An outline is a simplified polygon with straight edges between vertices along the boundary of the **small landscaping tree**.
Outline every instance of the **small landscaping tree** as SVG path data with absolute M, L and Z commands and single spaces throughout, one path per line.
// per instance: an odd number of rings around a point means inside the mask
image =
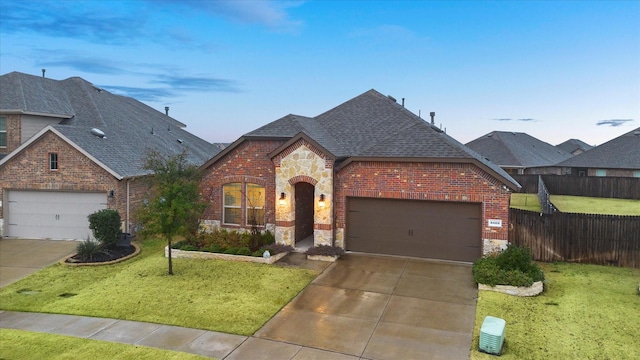
M 168 249 L 172 248 L 172 241 L 175 236 L 180 235 L 193 236 L 197 230 L 200 217 L 205 208 L 205 204 L 201 199 L 199 192 L 199 183 L 201 175 L 198 167 L 188 163 L 186 150 L 175 156 L 166 158 L 156 151 L 152 151 L 145 157 L 143 168 L 152 172 L 154 176 L 150 176 L 151 186 L 151 197 L 146 205 L 142 207 L 137 215 L 146 233 L 161 234 L 167 241 Z M 168 274 L 173 275 L 171 251 L 169 249 L 168 264 Z

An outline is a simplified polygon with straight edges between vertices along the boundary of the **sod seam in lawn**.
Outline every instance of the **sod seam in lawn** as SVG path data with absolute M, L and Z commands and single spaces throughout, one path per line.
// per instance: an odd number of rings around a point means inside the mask
M 167 324 L 250 336 L 295 296 L 318 274 L 314 271 L 261 264 L 215 260 L 187 259 L 173 259 L 175 275 L 167 275 L 167 262 L 163 250 L 164 243 L 160 241 L 144 243 L 142 252 L 138 257 L 118 264 L 95 267 L 69 267 L 58 264 L 51 266 L 0 290 L 0 308 L 6 310 L 69 314 L 121 319 Z

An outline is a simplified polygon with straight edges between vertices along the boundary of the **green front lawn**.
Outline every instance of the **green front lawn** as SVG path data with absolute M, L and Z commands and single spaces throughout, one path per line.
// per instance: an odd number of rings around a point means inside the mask
M 553 264 L 539 263 L 546 276 L 545 292 L 536 297 L 522 298 L 489 291 L 479 291 L 471 359 L 497 359 L 492 355 L 478 352 L 479 331 L 485 317 L 489 315 L 506 319 L 506 342 L 501 358 L 505 359 L 640 359 L 640 347 L 637 340 L 640 335 L 640 296 L 637 291 L 640 281 L 640 270 L 636 269 L 565 263 Z
M 640 216 L 640 200 L 605 198 L 586 197 L 561 195 L 551 195 L 551 202 L 557 207 L 559 211 L 571 213 L 603 214 L 608 215 L 627 215 Z
M 521 193 L 511 193 L 510 207 L 513 208 L 531 211 L 542 212 L 541 207 L 538 199 L 537 194 Z
M 173 259 L 174 275 L 167 275 L 167 260 L 164 256 L 164 241 L 147 241 L 142 246 L 142 253 L 137 257 L 118 264 L 103 266 L 72 267 L 56 264 L 0 290 L 0 309 L 7 310 L 81 315 L 141 321 L 189 327 L 250 336 L 257 330 L 307 285 L 318 274 L 314 271 L 259 264 L 215 260 Z
M 129 359 L 154 360 L 158 359 L 193 360 L 201 360 L 210 358 L 181 352 L 177 352 L 146 347 L 66 336 L 18 330 L 0 329 L 0 358 L 5 359 L 89 359 L 96 360 Z

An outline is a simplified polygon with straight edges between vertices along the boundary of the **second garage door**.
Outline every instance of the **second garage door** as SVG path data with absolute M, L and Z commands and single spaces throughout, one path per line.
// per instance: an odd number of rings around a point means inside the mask
M 11 190 L 7 192 L 8 205 L 5 209 L 6 226 L 5 227 L 5 236 L 25 238 L 74 239 L 85 239 L 91 232 L 87 216 L 95 211 L 106 208 L 106 193 L 84 192 L 37 191 Z
M 362 252 L 472 262 L 481 257 L 481 223 L 482 211 L 480 203 L 465 203 L 407 200 L 359 198 L 347 198 L 347 226 L 346 250 Z

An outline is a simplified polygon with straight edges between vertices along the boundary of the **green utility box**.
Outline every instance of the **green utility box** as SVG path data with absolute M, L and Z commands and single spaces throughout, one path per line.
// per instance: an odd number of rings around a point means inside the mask
M 479 346 L 479 351 L 487 353 L 497 355 L 501 354 L 505 338 L 505 333 L 506 321 L 503 319 L 490 316 L 486 316 L 480 329 Z

